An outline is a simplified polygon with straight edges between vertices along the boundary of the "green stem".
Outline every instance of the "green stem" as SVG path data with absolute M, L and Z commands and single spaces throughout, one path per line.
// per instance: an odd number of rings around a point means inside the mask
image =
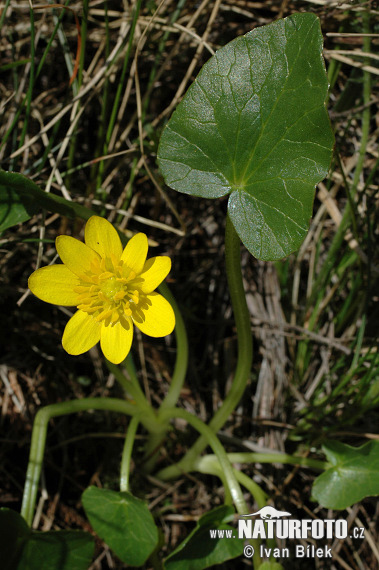
M 227 277 L 237 330 L 238 350 L 238 358 L 235 374 L 231 388 L 223 403 L 210 422 L 209 426 L 213 432 L 217 432 L 225 423 L 238 404 L 244 392 L 249 378 L 252 362 L 253 353 L 252 348 L 252 337 L 249 312 L 247 307 L 241 271 L 240 250 L 240 240 L 228 215 L 226 223 L 225 245 L 226 267 Z M 165 478 L 174 478 L 183 472 L 187 472 L 191 470 L 194 462 L 206 447 L 207 443 L 205 437 L 201 436 L 178 464 L 171 466 L 164 470 Z
M 323 461 L 306 457 L 294 456 L 283 453 L 265 453 L 243 452 L 237 452 L 235 453 L 228 453 L 227 455 L 231 463 L 269 463 L 271 464 L 276 463 L 302 466 L 323 471 L 330 467 L 330 463 Z M 215 460 L 213 455 L 209 454 L 198 459 L 195 464 L 196 468 L 204 462 Z M 256 498 L 258 505 L 260 501 Z
M 120 399 L 110 398 L 86 398 L 47 406 L 39 410 L 36 415 L 33 426 L 31 446 L 24 490 L 21 514 L 29 526 L 31 526 L 33 519 L 44 452 L 46 442 L 48 422 L 51 418 L 83 411 L 94 410 L 106 410 L 133 416 L 140 415 L 141 411 L 135 406 Z
M 259 485 L 256 484 L 251 478 L 234 468 L 233 468 L 235 476 L 239 482 L 247 488 L 257 504 L 259 508 L 261 508 L 266 505 L 267 499 L 266 495 Z M 198 458 L 194 465 L 194 469 L 199 472 L 213 474 L 221 476 L 222 472 L 216 456 L 211 454 L 206 455 Z M 240 462 L 240 460 L 233 457 L 235 455 L 240 455 L 238 454 L 226 454 L 231 463 Z M 243 462 L 250 462 L 245 459 Z M 265 454 L 256 454 L 260 456 Z
M 134 443 L 136 434 L 140 420 L 139 420 L 138 416 L 134 416 L 130 421 L 127 432 L 125 440 L 124 445 L 122 456 L 120 474 L 120 491 L 128 491 L 129 489 L 130 462 Z
M 131 359 L 131 355 L 129 354 L 125 362 L 125 366 L 129 375 L 130 380 L 126 378 L 121 369 L 116 365 L 107 360 L 106 363 L 109 370 L 127 393 L 133 398 L 139 408 L 140 409 L 145 411 L 150 419 L 156 420 L 155 412 L 150 404 L 147 400 L 139 384 L 138 379 L 135 373 L 133 364 Z
M 159 292 L 166 298 L 174 309 L 176 321 L 175 330 L 177 351 L 176 349 L 176 361 L 169 389 L 160 407 L 161 410 L 173 407 L 177 404 L 186 376 L 188 365 L 188 339 L 183 319 L 174 297 L 166 284 L 162 283 L 159 288 Z M 165 438 L 169 427 L 169 420 L 161 428 L 150 434 L 145 446 L 145 457 L 144 472 L 149 473 L 155 468 L 157 457 L 157 452 Z
M 159 416 L 160 420 L 167 421 L 173 418 L 182 418 L 198 431 L 204 439 L 206 444 L 210 446 L 217 457 L 225 478 L 234 503 L 239 514 L 247 514 L 247 507 L 241 490 L 234 473 L 233 468 L 230 462 L 223 446 L 215 434 L 213 430 L 198 418 L 185 410 L 177 408 L 169 408 L 164 410 L 160 411 Z
M 196 470 L 202 473 L 213 475 L 219 477 L 223 483 L 226 491 L 227 487 L 225 484 L 225 477 L 216 456 L 208 455 L 198 459 L 195 466 Z M 243 473 L 234 468 L 233 467 L 233 472 L 238 482 L 245 486 L 254 498 L 260 508 L 266 505 L 266 495 L 262 490 L 253 480 Z M 254 548 L 253 561 L 254 568 L 259 568 L 262 562 L 260 556 L 261 539 L 257 538 L 249 540 L 249 544 Z
M 237 472 L 232 466 L 225 449 L 212 429 L 195 416 L 184 410 L 173 408 L 162 411 L 160 415 L 168 419 L 178 417 L 183 419 L 195 428 L 201 435 L 201 436 L 212 449 L 217 457 L 218 463 L 214 463 L 214 474 L 218 475 L 222 480 L 226 482 L 226 487 L 229 491 L 237 511 L 240 515 L 244 515 L 248 514 L 248 509 L 241 490 L 237 477 Z M 250 544 L 254 547 L 253 564 L 255 569 L 259 568 L 262 562 L 260 557 L 259 540 L 252 540 Z
M 175 406 L 179 398 L 186 376 L 188 365 L 188 340 L 186 330 L 182 316 L 174 297 L 166 284 L 162 283 L 159 290 L 168 301 L 174 309 L 176 321 L 175 330 L 177 351 L 176 352 L 176 361 L 170 385 L 168 392 L 161 405 L 160 410 Z

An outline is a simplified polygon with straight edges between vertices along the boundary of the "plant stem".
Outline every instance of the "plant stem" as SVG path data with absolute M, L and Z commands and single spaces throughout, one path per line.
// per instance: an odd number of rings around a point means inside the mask
M 169 419 L 177 417 L 182 418 L 195 428 L 200 433 L 202 438 L 206 441 L 206 445 L 209 444 L 217 457 L 218 463 L 214 465 L 216 474 L 226 483 L 226 487 L 229 491 L 237 511 L 241 515 L 248 514 L 248 509 L 238 482 L 236 470 L 232 466 L 225 449 L 212 429 L 195 416 L 184 410 L 176 408 L 170 408 L 161 412 L 160 417 L 162 420 L 166 417 Z M 254 547 L 253 564 L 254 568 L 258 569 L 262 562 L 260 557 L 259 540 L 251 540 L 250 543 Z
M 317 470 L 324 471 L 331 465 L 327 462 L 306 457 L 294 456 L 283 453 L 265 453 L 243 452 L 237 452 L 235 453 L 228 453 L 227 456 L 232 463 L 269 463 L 271 464 L 276 463 L 303 466 Z M 213 455 L 209 454 L 198 459 L 195 464 L 196 468 L 202 465 L 202 462 L 211 461 L 216 459 Z M 256 499 L 258 504 L 259 504 L 258 499 Z
M 267 497 L 263 490 L 251 478 L 234 468 L 233 469 L 234 473 L 238 481 L 247 488 L 257 504 L 261 508 L 266 505 Z M 221 477 L 223 474 L 221 470 L 220 465 L 216 456 L 212 454 L 208 454 L 198 458 L 194 465 L 195 470 L 204 473 L 214 474 Z M 226 454 L 231 463 L 240 461 L 233 458 L 233 454 Z M 263 455 L 262 453 L 257 455 Z M 249 462 L 245 460 L 244 462 Z
M 159 409 L 162 410 L 175 406 L 180 396 L 187 371 L 188 365 L 188 342 L 187 335 L 183 319 L 174 297 L 166 284 L 162 283 L 159 288 L 159 292 L 166 298 L 174 309 L 176 321 L 175 329 L 176 341 L 176 361 L 169 389 Z M 151 432 L 145 445 L 145 457 L 144 472 L 149 473 L 155 468 L 157 457 L 157 452 L 165 438 L 169 427 L 169 420 L 154 432 Z
M 110 398 L 88 398 L 86 399 L 79 399 L 47 406 L 39 410 L 36 415 L 33 426 L 31 446 L 24 490 L 21 514 L 29 526 L 31 526 L 33 519 L 44 452 L 46 442 L 48 422 L 51 418 L 83 411 L 94 410 L 106 410 L 133 416 L 141 415 L 141 411 L 135 406 L 120 399 Z
M 137 415 L 131 418 L 128 428 L 125 440 L 124 445 L 122 456 L 120 474 L 120 491 L 128 491 L 129 489 L 130 462 L 134 443 L 136 434 L 140 420 Z
M 156 419 L 155 413 L 152 407 L 146 398 L 139 384 L 137 376 L 135 374 L 134 367 L 131 359 L 131 355 L 129 354 L 125 362 L 126 369 L 130 377 L 130 380 L 126 378 L 121 369 L 116 365 L 107 360 L 106 363 L 109 370 L 127 393 L 132 397 L 141 411 L 144 410 L 151 419 Z
M 210 445 L 217 458 L 226 481 L 238 513 L 243 514 L 247 514 L 247 507 L 240 488 L 234 473 L 233 468 L 227 456 L 225 449 L 212 429 L 198 418 L 185 410 L 177 408 L 168 408 L 160 412 L 159 417 L 162 421 L 167 421 L 173 418 L 181 418 L 185 420 L 199 432 L 206 442 L 206 445 Z
M 231 388 L 223 403 L 210 422 L 209 426 L 213 432 L 217 432 L 225 423 L 238 404 L 244 392 L 248 381 L 251 368 L 253 355 L 252 346 L 252 337 L 249 312 L 247 307 L 241 271 L 240 248 L 240 240 L 228 215 L 226 222 L 225 247 L 226 269 L 228 282 L 237 330 L 238 350 L 238 358 L 235 374 Z M 165 479 L 173 478 L 192 469 L 194 462 L 206 447 L 207 443 L 205 437 L 201 436 L 178 464 L 169 467 L 159 473 L 158 478 L 163 475 Z
M 198 458 L 196 462 L 196 470 L 202 473 L 214 475 L 220 478 L 226 490 L 227 490 L 227 486 L 225 484 L 225 477 L 216 456 L 208 455 L 207 456 Z M 245 486 L 249 491 L 256 501 L 260 509 L 266 505 L 266 495 L 258 485 L 248 476 L 234 468 L 233 467 L 233 472 L 238 482 Z M 255 539 L 250 539 L 249 543 L 254 549 L 253 562 L 254 568 L 258 568 L 261 564 L 260 551 L 261 541 L 259 537 Z
M 169 390 L 160 407 L 160 410 L 175 406 L 179 398 L 184 382 L 188 366 L 188 340 L 186 330 L 183 319 L 174 297 L 166 284 L 162 283 L 159 290 L 169 302 L 174 309 L 176 321 L 175 330 L 177 350 L 176 351 L 176 360 Z

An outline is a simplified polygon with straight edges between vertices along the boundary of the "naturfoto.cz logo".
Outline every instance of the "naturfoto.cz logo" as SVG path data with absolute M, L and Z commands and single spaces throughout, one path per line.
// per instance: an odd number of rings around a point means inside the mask
M 291 516 L 290 512 L 280 511 L 270 506 L 266 506 L 256 512 L 244 516 L 238 522 L 238 538 L 250 540 L 283 539 L 299 539 L 306 540 L 311 538 L 315 540 L 324 539 L 346 539 L 347 537 L 364 539 L 364 529 L 356 527 L 349 531 L 347 521 L 342 519 L 307 519 L 299 520 L 285 518 Z M 326 546 L 318 547 L 313 544 L 305 546 L 298 544 L 295 548 L 295 558 L 332 558 L 332 549 Z M 289 548 L 268 548 L 263 543 L 260 547 L 260 557 L 289 558 L 290 554 Z M 226 538 L 236 538 L 234 531 L 218 530 L 210 530 L 210 537 L 215 539 Z M 244 549 L 244 555 L 250 559 L 254 553 L 254 548 L 250 545 L 246 545 Z M 252 519 L 251 517 L 259 515 L 260 519 Z

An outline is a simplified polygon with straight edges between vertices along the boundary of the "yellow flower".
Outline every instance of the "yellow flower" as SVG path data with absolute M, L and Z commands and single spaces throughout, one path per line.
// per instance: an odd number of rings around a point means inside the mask
M 123 249 L 118 233 L 109 221 L 94 215 L 88 221 L 85 228 L 85 243 L 68 236 L 59 236 L 56 240 L 56 248 L 64 264 L 44 267 L 37 270 L 30 276 L 28 284 L 32 292 L 43 301 L 57 305 L 70 306 L 77 306 L 78 310 L 67 323 L 62 340 L 63 347 L 70 355 L 79 355 L 90 349 L 99 341 L 105 357 L 115 364 L 122 362 L 130 351 L 133 335 L 133 323 L 144 333 L 153 337 L 162 337 L 171 333 L 175 325 L 175 317 L 172 307 L 164 297 L 154 291 L 165 278 L 171 269 L 171 259 L 166 256 L 154 257 L 146 261 L 148 241 L 144 233 L 136 234 Z

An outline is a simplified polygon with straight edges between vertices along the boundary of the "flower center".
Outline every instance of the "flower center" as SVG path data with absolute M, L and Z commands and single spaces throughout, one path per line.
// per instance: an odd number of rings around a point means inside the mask
M 136 273 L 112 256 L 108 258 L 97 259 L 91 262 L 90 271 L 85 272 L 80 279 L 80 285 L 73 289 L 78 295 L 78 309 L 84 311 L 93 316 L 97 322 L 103 321 L 106 326 L 113 325 L 120 321 L 128 329 L 130 322 L 130 318 L 137 310 L 143 294 L 139 288 L 142 282 L 142 278 L 136 278 Z
M 100 285 L 100 289 L 103 294 L 110 300 L 112 300 L 117 293 L 121 290 L 123 289 L 123 285 L 119 281 L 118 282 L 116 277 L 111 277 L 108 279 Z

